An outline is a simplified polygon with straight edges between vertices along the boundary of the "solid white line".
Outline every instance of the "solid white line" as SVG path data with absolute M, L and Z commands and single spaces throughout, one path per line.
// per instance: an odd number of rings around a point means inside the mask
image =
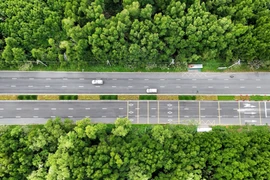
M 18 78 L 12 78 L 12 80 L 16 80 Z
M 21 118 L 21 116 L 16 116 L 16 118 Z
M 44 86 L 47 87 L 47 88 L 51 86 L 49 85 Z
M 11 87 L 16 87 L 16 85 L 11 85 Z
M 85 110 L 90 110 L 90 108 L 85 108 Z
M 266 102 L 264 102 L 265 104 L 265 116 L 267 119 L 267 107 Z
M 108 108 L 103 108 L 101 109 L 106 110 Z
M 30 87 L 34 87 L 31 85 L 27 86 Z
M 51 108 L 51 110 L 56 110 L 56 108 Z
M 64 88 L 68 86 L 62 86 Z
M 73 110 L 73 108 L 68 108 L 69 110 Z
M 4 110 L 4 108 L 0 108 L 0 110 Z
M 16 110 L 21 110 L 21 108 L 16 108 Z
M 34 108 L 34 110 L 39 110 L 39 108 Z
M 83 88 L 85 86 L 80 86 L 78 87 Z

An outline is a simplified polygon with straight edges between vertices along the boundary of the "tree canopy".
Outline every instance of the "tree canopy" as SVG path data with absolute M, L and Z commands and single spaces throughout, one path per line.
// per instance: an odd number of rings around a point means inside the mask
M 131 124 L 127 118 L 118 118 L 114 124 L 93 124 L 90 119 L 84 119 L 73 124 L 71 120 L 62 121 L 57 118 L 53 120 L 51 119 L 44 125 L 12 126 L 0 126 L 0 178 L 4 180 L 10 179 L 49 180 L 62 179 L 66 180 L 73 179 L 83 180 L 88 179 L 121 179 L 142 180 L 154 179 L 158 180 L 169 179 L 177 180 L 182 179 L 202 180 L 221 179 L 270 179 L 269 159 L 270 145 L 270 135 L 268 126 L 213 127 L 213 131 L 205 133 L 198 133 L 195 126 L 173 125 L 139 125 Z
M 70 66 L 80 68 L 94 64 L 105 64 L 109 59 L 110 65 L 132 65 L 144 67 L 148 64 L 170 63 L 174 58 L 177 65 L 190 62 L 201 62 L 214 61 L 231 63 L 239 58 L 248 62 L 259 61 L 261 65 L 266 67 L 270 65 L 270 38 L 269 34 L 270 22 L 270 0 L 145 0 L 68 0 L 64 1 L 58 0 L 47 0 L 43 1 L 35 0 L 9 0 L 0 2 L 0 67 L 17 67 L 28 62 L 35 62 L 39 60 L 50 66 L 56 65 L 61 67 Z

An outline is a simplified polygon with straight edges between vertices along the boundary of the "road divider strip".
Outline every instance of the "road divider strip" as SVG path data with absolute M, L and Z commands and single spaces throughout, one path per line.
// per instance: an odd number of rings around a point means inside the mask
M 230 95 L 148 95 L 150 94 L 132 95 L 124 94 L 118 95 L 114 94 L 110 95 L 110 94 L 105 95 L 89 94 L 83 94 L 77 95 L 73 94 L 67 95 L 45 94 L 23 95 L 18 95 L 14 94 L 14 95 L 9 94 L 7 95 L 4 94 L 0 95 L 0 100 L 162 100 L 171 100 L 186 100 L 209 101 L 270 101 L 270 96 L 262 95 L 235 95 L 237 96 Z

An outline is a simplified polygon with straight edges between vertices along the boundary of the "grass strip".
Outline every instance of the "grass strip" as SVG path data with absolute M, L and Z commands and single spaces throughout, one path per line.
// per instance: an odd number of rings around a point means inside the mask
M 85 94 L 87 95 L 78 95 L 78 100 L 100 100 L 100 95 L 89 95 Z
M 139 98 L 139 100 L 157 100 L 157 95 L 140 95 Z
M 157 100 L 178 100 L 178 96 L 176 95 L 157 95 Z
M 18 99 L 17 95 L 0 95 L 0 100 L 17 100 Z
M 37 100 L 59 100 L 59 95 L 38 95 Z
M 139 95 L 118 95 L 118 100 L 139 100 Z
M 59 98 L 61 100 L 77 100 L 78 99 L 78 95 L 60 95 Z
M 218 96 L 218 100 L 226 100 L 231 101 L 235 100 L 235 96 Z
M 19 100 L 37 100 L 37 95 L 18 95 L 17 98 Z
M 100 95 L 100 100 L 118 100 L 118 95 Z
M 196 96 L 190 95 L 179 95 L 178 98 L 180 100 L 196 100 Z
M 249 101 L 250 100 L 250 96 L 246 95 L 242 96 L 242 95 L 238 96 L 235 96 L 235 100 Z
M 215 95 L 197 95 L 196 98 L 196 100 L 203 101 L 217 101 L 218 99 L 219 98 Z

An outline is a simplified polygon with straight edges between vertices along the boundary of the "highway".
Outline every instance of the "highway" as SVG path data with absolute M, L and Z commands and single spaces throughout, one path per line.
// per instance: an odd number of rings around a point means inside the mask
M 261 72 L 257 73 L 191 73 L 187 72 L 181 73 L 108 73 L 86 72 L 81 73 L 77 72 L 29 72 L 7 71 L 0 71 L 0 94 L 72 94 L 145 94 L 147 88 L 158 88 L 158 94 L 244 94 L 269 94 L 270 84 L 270 73 Z M 92 85 L 91 81 L 95 79 L 102 79 L 105 83 L 102 85 Z
M 87 117 L 91 118 L 93 122 L 113 123 L 117 117 L 127 117 L 135 124 L 165 124 L 169 123 L 174 124 L 189 124 L 212 125 L 242 125 L 246 124 L 263 125 L 270 122 L 270 102 L 252 102 L 220 101 L 0 101 L 0 124 L 41 124 L 46 122 L 50 118 L 60 117 L 63 118 L 69 118 L 75 121 Z

